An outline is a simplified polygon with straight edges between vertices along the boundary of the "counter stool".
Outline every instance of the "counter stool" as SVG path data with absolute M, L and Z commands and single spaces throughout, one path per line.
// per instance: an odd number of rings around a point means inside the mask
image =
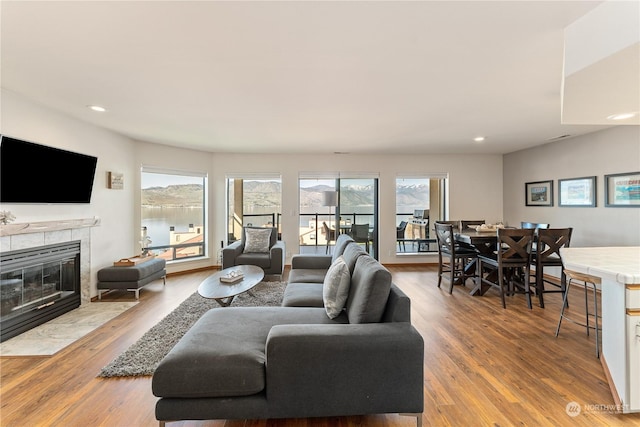
M 588 337 L 591 329 L 595 329 L 596 347 L 596 356 L 600 358 L 599 336 L 599 332 L 601 329 L 598 320 L 601 317 L 598 312 L 596 285 L 601 284 L 601 279 L 598 277 L 565 269 L 564 272 L 567 279 L 567 283 L 563 299 L 563 303 L 555 335 L 557 337 L 559 333 L 562 320 L 566 319 L 581 326 L 585 326 Z M 585 324 L 570 318 L 564 314 L 567 303 L 568 296 L 570 285 L 573 280 L 582 281 L 584 285 L 585 299 Z M 593 289 L 594 310 L 593 314 L 589 313 L 588 302 L 588 289 L 591 285 Z M 590 325 L 590 316 L 594 318 L 595 322 L 595 326 Z

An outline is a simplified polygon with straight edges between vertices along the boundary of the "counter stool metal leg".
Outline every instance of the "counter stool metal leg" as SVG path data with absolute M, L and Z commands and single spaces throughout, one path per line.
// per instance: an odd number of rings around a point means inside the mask
M 567 306 L 568 295 L 571 282 L 570 278 L 568 281 L 567 279 L 567 284 L 565 292 L 563 294 L 563 302 L 559 319 L 555 333 L 555 337 L 558 337 L 562 321 L 565 316 L 564 313 L 565 309 Z
M 600 341 L 599 332 L 601 329 L 598 320 L 600 317 L 598 308 L 597 297 L 597 291 L 595 283 L 591 282 L 587 282 L 584 284 L 591 283 L 593 286 L 594 310 L 595 329 L 596 347 L 596 354 L 598 359 L 600 356 L 600 347 L 599 343 Z
M 585 326 L 588 337 L 590 334 L 590 329 L 595 329 L 596 352 L 596 356 L 600 358 L 600 325 L 598 320 L 601 316 L 599 314 L 597 299 L 597 284 L 601 284 L 601 279 L 598 277 L 569 270 L 565 270 L 567 281 L 563 297 L 563 303 L 558 323 L 555 334 L 556 338 L 559 334 L 562 320 L 566 319 L 581 326 Z M 568 296 L 570 285 L 573 280 L 583 281 L 585 296 L 585 324 L 572 319 L 565 314 L 565 309 L 567 306 Z M 589 313 L 588 300 L 588 292 L 591 285 L 593 289 L 594 309 L 594 314 Z M 595 326 L 591 326 L 589 318 L 592 315 L 595 321 Z

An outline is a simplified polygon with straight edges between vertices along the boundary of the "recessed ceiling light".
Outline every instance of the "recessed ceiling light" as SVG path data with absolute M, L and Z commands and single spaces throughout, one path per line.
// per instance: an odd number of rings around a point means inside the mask
M 98 105 L 88 105 L 90 106 L 86 106 L 93 111 L 100 112 L 106 112 L 107 110 L 106 108 Z
M 485 141 L 485 137 L 481 136 L 479 136 L 472 139 L 476 142 L 481 142 Z
M 606 118 L 609 120 L 625 120 L 636 116 L 638 114 L 635 112 L 631 112 L 629 113 L 623 113 L 611 115 Z

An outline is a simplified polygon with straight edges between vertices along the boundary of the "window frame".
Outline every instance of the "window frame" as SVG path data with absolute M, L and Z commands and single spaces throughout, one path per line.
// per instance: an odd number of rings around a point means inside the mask
M 418 255 L 431 254 L 438 251 L 435 242 L 435 235 L 433 232 L 433 223 L 437 220 L 446 220 L 448 217 L 448 192 L 449 178 L 448 174 L 403 173 L 397 175 L 395 181 L 395 201 L 396 211 L 395 216 L 396 234 L 394 235 L 395 247 L 395 254 L 400 256 L 411 255 Z M 428 195 L 429 202 L 427 206 L 415 207 L 415 210 L 422 209 L 429 209 L 429 220 L 426 227 L 424 239 L 420 238 L 414 240 L 415 234 L 412 229 L 410 238 L 406 238 L 407 233 L 402 241 L 397 237 L 397 228 L 400 222 L 397 218 L 402 215 L 413 214 L 410 212 L 397 213 L 398 203 L 398 184 L 400 180 L 425 180 L 429 186 Z M 433 201 L 434 193 L 438 200 L 438 205 L 433 207 Z M 407 251 L 407 242 L 411 242 L 411 251 Z M 410 225 L 413 218 L 413 215 L 406 219 Z
M 140 207 L 141 233 L 140 244 L 143 250 L 146 242 L 145 235 L 150 238 L 147 249 L 153 253 L 164 249 L 164 252 L 154 254 L 163 258 L 169 263 L 202 259 L 208 257 L 209 249 L 207 234 L 208 226 L 208 205 L 207 201 L 208 187 L 208 173 L 192 170 L 180 170 L 147 165 L 143 165 L 140 170 Z M 145 226 L 145 221 L 150 221 L 143 213 L 146 205 L 143 204 L 143 191 L 149 186 L 145 185 L 152 173 L 159 176 L 153 180 L 170 180 L 171 176 L 176 177 L 175 184 L 169 182 L 167 185 L 190 184 L 201 184 L 197 182 L 187 182 L 201 179 L 202 193 L 201 208 L 197 206 L 183 207 L 179 209 L 202 209 L 201 224 L 187 222 L 187 231 L 175 231 L 175 224 L 169 225 L 169 244 L 153 244 L 153 235 L 158 233 L 148 234 L 149 222 Z M 164 206 L 162 210 L 178 208 Z M 189 236 L 186 243 L 183 238 Z M 192 248 L 197 248 L 195 254 Z M 190 239 L 196 240 L 189 243 Z M 180 243 L 172 243 L 172 241 Z
M 241 238 L 241 231 L 244 226 L 272 226 L 278 229 L 278 239 L 281 239 L 282 225 L 282 178 L 281 174 L 273 173 L 230 173 L 225 176 L 225 215 L 226 243 L 227 245 Z M 244 181 L 259 181 L 266 182 L 275 181 L 280 185 L 279 202 L 273 213 L 267 214 L 258 213 L 245 215 L 244 210 L 245 200 Z M 236 196 L 235 191 L 236 180 L 241 180 L 243 187 L 241 192 L 242 196 L 242 218 L 236 218 L 236 213 L 240 211 L 235 209 L 235 205 L 234 200 Z M 245 222 L 245 217 L 261 217 L 270 215 L 271 220 L 264 223 Z M 234 194 L 232 194 L 231 185 L 232 180 L 233 182 Z M 234 212 L 230 212 L 233 207 Z

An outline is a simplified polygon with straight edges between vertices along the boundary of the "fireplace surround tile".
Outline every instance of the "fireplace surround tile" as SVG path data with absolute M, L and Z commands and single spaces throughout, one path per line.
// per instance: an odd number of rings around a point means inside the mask
M 80 240 L 80 238 L 73 238 L 72 233 L 73 230 L 60 230 L 54 231 L 44 232 L 44 239 L 45 245 L 53 244 L 62 243 L 74 240 Z
M 23 234 L 11 236 L 11 246 L 10 250 L 16 250 L 32 248 L 41 246 L 45 246 L 44 232 L 35 232 L 37 233 Z
M 100 218 L 87 218 L 85 219 L 52 221 L 5 225 L 0 227 L 1 252 L 23 249 L 27 249 L 51 244 L 68 242 L 80 239 L 81 247 L 80 281 L 81 287 L 81 305 L 91 302 L 90 290 L 91 276 L 91 227 L 100 226 Z

